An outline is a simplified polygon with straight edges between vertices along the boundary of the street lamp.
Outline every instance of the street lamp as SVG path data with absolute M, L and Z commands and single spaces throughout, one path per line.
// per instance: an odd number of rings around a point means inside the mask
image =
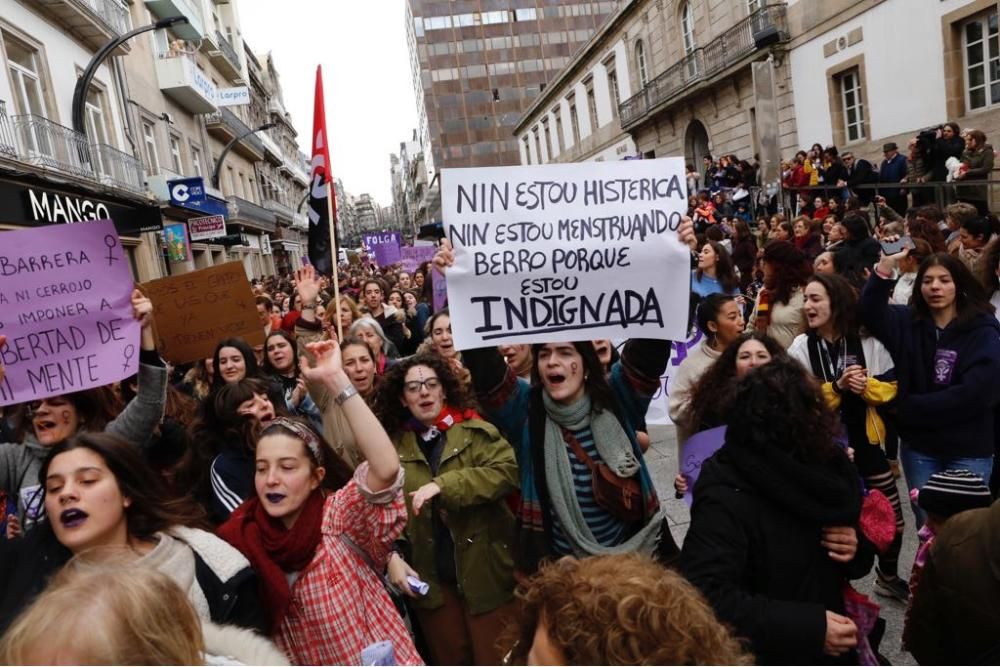
M 76 83 L 72 104 L 72 118 L 73 128 L 76 132 L 85 135 L 85 103 L 87 91 L 98 68 L 107 57 L 123 43 L 135 36 L 150 31 L 189 23 L 189 19 L 184 16 L 174 16 L 159 20 L 154 23 L 135 29 L 110 41 L 95 54 Z
M 223 162 L 228 153 L 238 142 L 247 137 L 258 132 L 265 131 L 277 126 L 277 122 L 269 122 L 263 124 L 236 137 L 229 142 L 223 149 L 216 162 L 212 177 L 212 187 L 218 191 L 219 187 L 220 173 Z

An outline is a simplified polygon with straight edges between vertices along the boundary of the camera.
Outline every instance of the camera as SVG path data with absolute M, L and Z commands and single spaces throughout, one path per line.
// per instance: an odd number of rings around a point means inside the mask
M 937 139 L 937 133 L 943 128 L 942 124 L 935 127 L 922 130 L 916 135 L 918 151 L 926 158 L 929 158 L 934 145 Z

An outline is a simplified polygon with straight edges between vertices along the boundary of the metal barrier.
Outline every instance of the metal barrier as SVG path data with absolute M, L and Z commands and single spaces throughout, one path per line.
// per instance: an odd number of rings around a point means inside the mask
M 143 194 L 146 190 L 143 166 L 140 160 L 107 144 L 96 144 L 91 147 L 94 164 L 94 169 L 99 181 L 104 184 L 128 190 L 137 194 Z
M 904 183 L 866 183 L 848 187 L 838 187 L 820 183 L 815 186 L 783 187 L 782 191 L 791 195 L 801 192 L 809 193 L 810 199 L 819 196 L 827 199 L 839 197 L 842 201 L 852 194 L 856 196 L 858 192 L 873 192 L 875 196 L 887 196 L 890 200 L 897 196 L 896 192 L 902 191 L 906 207 L 934 204 L 941 207 L 960 201 L 975 201 L 974 197 L 969 196 L 970 188 L 979 188 L 986 187 L 987 202 L 992 209 L 992 202 L 997 202 L 1000 211 L 1000 179 L 982 179 L 948 182 Z

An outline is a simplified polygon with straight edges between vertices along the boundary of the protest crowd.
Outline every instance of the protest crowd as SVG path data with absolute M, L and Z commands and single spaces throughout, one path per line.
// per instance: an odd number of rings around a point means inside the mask
M 1000 654 L 1000 515 L 996 463 L 1000 389 L 1000 222 L 990 214 L 985 179 L 994 159 L 983 133 L 948 125 L 936 136 L 915 137 L 905 157 L 891 143 L 879 168 L 829 146 L 800 152 L 783 169 L 784 194 L 761 191 L 753 163 L 727 156 L 688 168 L 689 213 L 675 234 L 691 258 L 690 327 L 703 335 L 671 378 L 669 408 L 681 448 L 715 440 L 695 480 L 679 471 L 672 489 L 656 489 L 644 455 L 651 442 L 645 416 L 676 342 L 639 338 L 456 349 L 449 310 L 436 299 L 434 287 L 457 259 L 448 240 L 416 268 L 346 261 L 324 276 L 312 267 L 252 282 L 257 336 L 213 338 L 211 354 L 189 363 L 168 363 L 156 335 L 165 325 L 148 290 L 134 289 L 127 307 L 141 330 L 136 372 L 118 383 L 0 407 L 0 568 L 0 661 L 14 664 L 880 664 L 885 631 L 880 605 L 906 605 L 903 645 L 921 664 L 995 664 Z M 675 494 L 692 502 L 687 536 L 675 536 L 660 502 Z M 0 385 L 20 353 L 0 329 Z M 900 557 L 906 531 L 920 531 L 915 563 Z M 915 182 L 950 184 L 936 191 L 906 187 Z M 875 570 L 873 589 L 852 584 Z

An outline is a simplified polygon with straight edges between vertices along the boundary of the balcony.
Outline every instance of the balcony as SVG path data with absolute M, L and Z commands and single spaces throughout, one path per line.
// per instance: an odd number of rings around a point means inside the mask
M 299 164 L 297 159 L 287 159 L 286 157 L 278 167 L 279 171 L 287 175 L 303 186 L 309 186 L 309 176 L 304 165 Z
M 292 228 L 301 231 L 308 232 L 309 228 L 309 222 L 308 218 L 306 214 L 302 214 L 296 213 L 293 218 Z
M 217 111 L 208 115 L 205 120 L 208 133 L 222 141 L 227 143 L 238 137 L 243 137 L 234 147 L 235 151 L 252 161 L 262 161 L 265 156 L 264 144 L 258 135 L 251 133 L 251 129 L 237 116 L 227 108 L 223 107 Z
M 766 47 L 762 42 L 776 35 L 774 42 L 785 42 L 789 39 L 786 24 L 786 10 L 784 5 L 771 5 L 762 8 L 739 22 L 703 48 L 696 49 L 652 80 L 638 93 L 619 105 L 619 114 L 622 130 L 628 130 L 648 119 L 666 107 L 679 101 L 694 89 L 712 83 L 717 76 L 758 53 L 765 51 Z
M 218 71 L 230 80 L 235 80 L 242 77 L 242 69 L 241 60 L 236 50 L 226 37 L 219 31 L 215 31 L 214 35 L 207 35 L 203 41 L 201 48 L 208 56 Z
M 263 231 L 272 233 L 276 231 L 276 217 L 274 213 L 254 203 L 237 196 L 230 196 L 227 200 L 229 204 L 229 211 L 232 222 L 245 225 Z
M 184 16 L 188 18 L 188 24 L 173 25 L 170 29 L 177 37 L 185 40 L 200 41 L 206 34 L 201 13 L 194 0 L 146 0 L 145 5 L 156 18 L 166 18 L 174 16 Z
M 37 8 L 49 18 L 53 20 L 67 32 L 79 38 L 86 46 L 95 51 L 101 48 L 108 42 L 129 30 L 129 15 L 121 0 L 30 0 L 29 4 Z M 117 50 L 116 55 L 128 53 L 130 47 L 126 43 Z
M 114 189 L 125 190 L 137 194 L 145 193 L 145 179 L 141 162 L 135 157 L 106 144 L 91 144 L 85 135 L 40 116 L 30 115 L 7 116 L 4 102 L 0 102 L 0 155 L 20 162 L 66 174 Z
M 197 66 L 193 53 L 185 50 L 173 50 L 162 54 L 156 59 L 155 67 L 159 87 L 163 93 L 190 112 L 196 114 L 210 113 L 216 111 L 216 89 L 213 83 Z
M 292 208 L 278 201 L 271 199 L 264 199 L 264 208 L 275 213 L 280 224 L 291 225 L 294 221 L 296 213 Z
M 260 138 L 265 151 L 265 157 L 269 163 L 275 166 L 280 166 L 284 163 L 281 150 L 277 143 L 272 139 L 269 131 L 260 132 L 256 135 Z

